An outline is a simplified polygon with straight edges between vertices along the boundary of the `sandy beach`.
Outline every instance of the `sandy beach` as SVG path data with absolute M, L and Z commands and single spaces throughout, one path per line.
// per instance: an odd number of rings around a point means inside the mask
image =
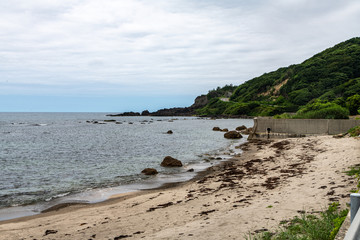
M 0 239 L 124 239 L 244 239 L 248 234 L 268 230 L 273 231 L 278 228 L 280 221 L 289 220 L 303 211 L 314 212 L 324 210 L 330 202 L 338 201 L 341 208 L 345 208 L 349 198 L 350 190 L 356 188 L 356 180 L 344 173 L 349 167 L 360 163 L 360 140 L 355 138 L 343 138 L 337 139 L 330 136 L 314 136 L 314 137 L 268 140 L 253 140 L 242 146 L 243 154 L 218 166 L 211 167 L 207 172 L 188 182 L 158 189 L 120 195 L 102 203 L 87 205 L 74 205 L 58 209 L 34 216 L 0 222 Z

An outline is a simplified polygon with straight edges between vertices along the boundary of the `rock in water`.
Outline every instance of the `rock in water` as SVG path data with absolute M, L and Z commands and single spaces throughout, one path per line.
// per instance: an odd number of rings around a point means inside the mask
M 219 127 L 215 127 L 211 130 L 216 131 L 221 131 L 221 130 Z
M 228 131 L 230 132 L 226 132 L 224 135 L 225 138 L 232 139 L 237 139 L 242 138 L 242 136 L 239 132 L 235 131 Z
M 173 132 L 174 131 L 171 130 L 167 131 L 167 134 L 173 134 Z
M 146 168 L 140 172 L 146 175 L 154 175 L 158 174 L 157 170 L 153 168 Z
M 247 127 L 243 125 L 236 128 L 237 131 L 241 131 L 247 129 Z
M 230 131 L 226 128 L 225 128 L 219 131 L 223 132 L 227 132 Z
M 183 166 L 182 162 L 176 159 L 171 157 L 172 156 L 166 156 L 163 160 L 161 164 L 161 166 L 166 167 L 181 167 Z

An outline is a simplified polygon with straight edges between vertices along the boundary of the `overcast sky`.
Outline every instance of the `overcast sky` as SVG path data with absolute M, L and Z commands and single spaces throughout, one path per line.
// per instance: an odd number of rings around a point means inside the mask
M 288 65 L 300 63 L 315 54 L 338 43 L 360 35 L 360 0 L 170 0 L 14 0 L 10 1 L 0 0 L 0 111 L 92 111 L 117 112 L 133 110 L 138 111 L 146 109 L 153 111 L 163 107 L 188 106 L 192 104 L 195 97 L 206 93 L 211 89 L 228 84 L 238 85 L 252 78 Z

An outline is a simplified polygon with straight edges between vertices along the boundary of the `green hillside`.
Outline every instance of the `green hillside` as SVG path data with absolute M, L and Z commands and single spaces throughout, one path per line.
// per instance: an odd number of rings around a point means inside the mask
M 197 110 L 198 115 L 237 115 L 260 116 L 271 116 L 288 112 L 298 112 L 297 117 L 316 118 L 347 118 L 348 114 L 354 115 L 358 114 L 360 103 L 360 38 L 356 37 L 336 45 L 319 53 L 300 64 L 292 65 L 277 70 L 252 79 L 244 83 L 237 87 L 233 86 L 227 86 L 210 91 L 207 95 L 209 102 L 205 107 Z M 229 100 L 223 98 L 230 96 Z

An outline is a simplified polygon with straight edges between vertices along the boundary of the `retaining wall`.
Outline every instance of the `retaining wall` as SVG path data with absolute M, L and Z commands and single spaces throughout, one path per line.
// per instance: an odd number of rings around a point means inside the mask
M 270 128 L 270 134 L 278 134 L 301 135 L 320 135 L 328 134 L 332 135 L 336 134 L 345 133 L 351 128 L 360 125 L 360 120 L 338 119 L 283 119 L 261 118 L 254 118 L 254 134 L 256 135 L 267 134 L 267 129 Z

